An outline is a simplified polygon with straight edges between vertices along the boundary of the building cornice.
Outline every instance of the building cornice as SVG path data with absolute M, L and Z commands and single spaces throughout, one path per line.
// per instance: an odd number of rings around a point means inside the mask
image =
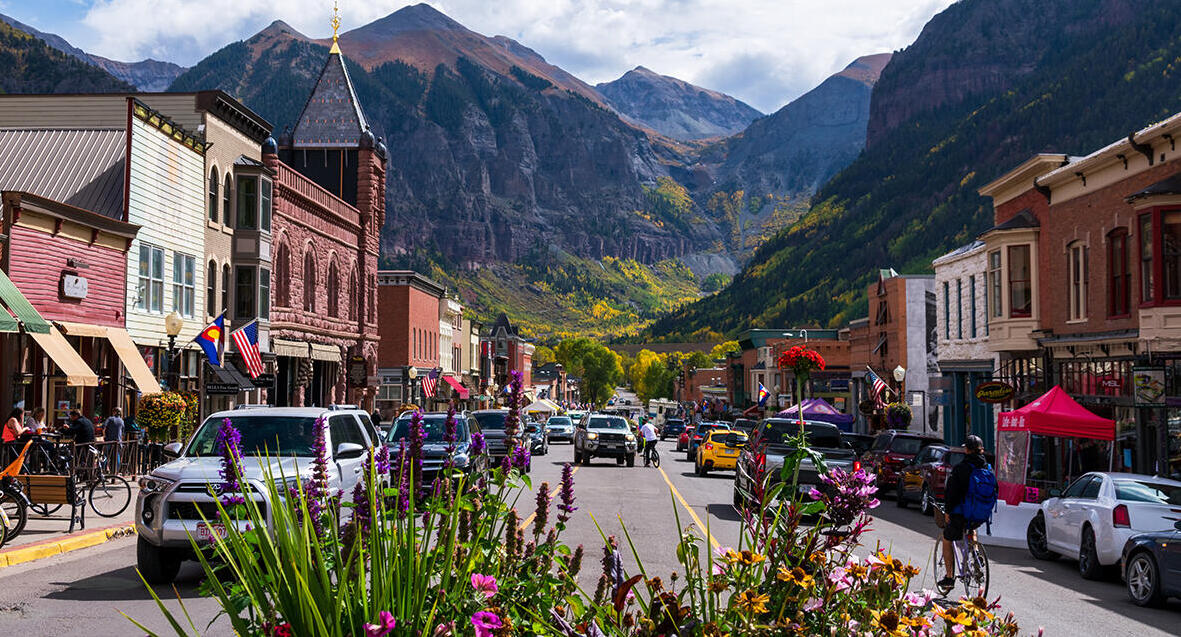
M 977 190 L 981 196 L 993 198 L 994 206 L 998 206 L 1021 195 L 1035 187 L 1035 180 L 1068 163 L 1070 159 L 1066 154 L 1048 153 L 1039 153 Z

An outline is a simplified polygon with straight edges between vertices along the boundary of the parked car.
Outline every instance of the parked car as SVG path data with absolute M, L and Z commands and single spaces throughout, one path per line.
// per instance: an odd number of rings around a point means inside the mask
M 687 450 L 689 442 L 693 435 L 696 426 L 691 424 L 686 424 L 684 429 L 678 437 L 676 451 L 681 452 Z
M 1105 567 L 1119 564 L 1125 545 L 1134 534 L 1169 530 L 1181 511 L 1181 482 L 1147 475 L 1106 472 L 1090 472 L 1075 480 L 1064 491 L 1054 490 L 1028 525 L 1027 542 L 1030 552 L 1036 559 L 1054 559 L 1061 555 L 1078 559 L 1080 575 L 1087 579 L 1099 578 Z
M 744 432 L 729 430 L 712 430 L 698 449 L 695 464 L 695 470 L 697 475 L 705 477 L 711 470 L 731 470 L 735 469 L 741 450 L 747 443 L 748 437 Z
M 494 464 L 509 452 L 506 446 L 504 428 L 508 413 L 508 409 L 489 409 L 473 411 L 468 417 L 475 421 L 485 439 L 487 452 Z
M 932 515 L 936 504 L 943 501 L 946 482 L 953 468 L 966 458 L 967 450 L 963 447 L 948 447 L 944 445 L 930 445 L 923 448 L 910 463 L 901 469 L 895 494 L 898 507 L 905 508 L 909 503 L 916 502 L 920 504 L 920 511 L 925 515 Z M 993 459 L 991 454 L 986 454 L 986 460 L 992 465 Z
M 683 419 L 669 418 L 664 421 L 663 427 L 660 430 L 660 441 L 670 437 L 678 437 L 686 430 L 686 424 Z
M 876 437 L 870 434 L 842 432 L 841 437 L 843 442 L 848 443 L 859 459 L 863 457 L 864 453 L 870 449 L 875 441 Z
M 893 494 L 897 486 L 899 471 L 908 464 L 924 447 L 935 444 L 942 444 L 942 438 L 907 431 L 889 430 L 878 434 L 872 447 L 862 455 L 861 461 L 866 470 L 875 474 L 878 492 L 884 494 Z
M 704 422 L 697 425 L 694 429 L 688 440 L 686 449 L 687 455 L 686 460 L 689 462 L 695 462 L 697 450 L 700 445 L 709 431 L 718 430 L 729 430 L 728 424 L 720 422 Z
M 734 507 L 743 509 L 753 500 L 758 480 L 765 480 L 768 487 L 776 484 L 782 479 L 780 475 L 785 456 L 795 451 L 790 441 L 799 431 L 799 422 L 793 419 L 771 418 L 760 422 L 741 451 L 736 467 L 733 494 Z M 829 469 L 838 467 L 850 472 L 854 469 L 856 460 L 853 451 L 844 447 L 841 442 L 840 431 L 834 424 L 805 420 L 804 428 L 806 438 L 811 449 L 823 455 L 826 465 Z M 809 459 L 800 462 L 798 477 L 798 489 L 803 493 L 825 488 L 820 480 L 820 470 Z
M 753 419 L 745 418 L 736 418 L 731 425 L 732 430 L 744 432 L 748 435 L 752 432 L 759 422 Z
M 570 416 L 551 416 L 547 421 L 546 426 L 549 442 L 554 442 L 561 441 L 572 442 L 574 434 L 574 422 Z
M 196 559 L 189 536 L 203 542 L 225 533 L 225 524 L 236 524 L 244 531 L 248 521 L 219 521 L 213 490 L 221 481 L 222 459 L 216 439 L 223 421 L 228 417 L 241 434 L 243 490 L 267 512 L 271 507 L 268 479 L 276 482 L 279 493 L 285 493 L 288 486 L 311 479 L 317 419 L 326 418 L 325 442 L 331 458 L 328 467 L 328 492 L 342 491 L 349 500 L 370 449 L 382 444 L 380 434 L 364 410 L 337 408 L 287 408 L 259 408 L 219 412 L 210 415 L 186 444 L 172 443 L 165 447 L 165 454 L 175 458 L 140 478 L 135 513 L 138 569 L 149 583 L 171 583 L 184 560 Z
M 1160 606 L 1169 597 L 1181 598 L 1181 520 L 1177 520 L 1172 529 L 1140 534 L 1131 537 L 1124 546 L 1121 559 L 1121 575 L 1127 586 L 1129 596 L 1134 603 L 1141 606 Z
M 637 448 L 636 437 L 631 431 L 627 420 L 620 416 L 601 414 L 591 414 L 584 417 L 582 421 L 576 426 L 574 442 L 574 463 L 589 464 L 594 457 L 613 457 L 621 465 L 626 463 L 629 467 L 634 465 Z
M 525 425 L 525 434 L 528 438 L 530 442 L 530 455 L 547 455 L 549 446 L 547 428 L 538 422 L 530 422 Z
M 448 458 L 452 467 L 468 473 L 475 468 L 479 468 L 486 459 L 484 456 L 474 457 L 469 454 L 473 430 L 479 431 L 478 426 L 460 413 L 455 415 L 455 452 L 449 454 L 450 443 L 445 440 L 447 412 L 430 412 L 423 414 L 423 426 L 426 437 L 423 448 L 422 482 L 430 485 L 447 464 Z M 385 442 L 394 453 L 409 435 L 413 415 L 408 411 L 395 420 Z

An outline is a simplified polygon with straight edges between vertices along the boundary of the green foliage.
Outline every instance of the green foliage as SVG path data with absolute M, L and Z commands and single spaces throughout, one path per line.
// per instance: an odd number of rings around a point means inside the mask
M 673 398 L 673 384 L 676 374 L 676 369 L 670 369 L 668 362 L 670 357 L 659 355 L 647 349 L 643 349 L 637 353 L 635 360 L 629 372 L 633 388 L 641 401 L 645 403 L 654 398 Z
M 542 345 L 537 345 L 532 358 L 533 365 L 538 366 L 552 362 L 556 361 L 554 350 L 548 346 Z
M 691 369 L 708 369 L 714 367 L 714 360 L 710 355 L 700 351 L 694 351 L 687 356 L 687 362 Z
M 51 47 L 44 42 L 4 22 L 0 21 L 0 78 L 0 93 L 37 93 L 134 92 L 135 88 L 117 79 L 101 69 L 90 65 Z
M 717 272 L 706 276 L 702 283 L 702 291 L 706 293 L 713 293 L 719 291 L 729 284 L 732 279 L 730 275 L 721 272 Z
M 382 64 L 372 70 L 373 79 L 383 85 L 393 94 L 407 104 L 417 104 L 425 93 L 428 82 L 427 77 L 418 69 L 399 60 Z
M 645 187 L 646 211 L 650 219 L 662 225 L 666 222 L 683 229 L 688 228 L 688 224 L 696 220 L 695 204 L 687 189 L 670 177 L 662 176 L 657 178 L 657 183 L 655 188 Z
M 510 69 L 510 74 L 525 86 L 534 90 L 539 91 L 551 88 L 555 85 L 544 78 L 534 75 L 514 64 Z
M 585 337 L 576 337 L 563 340 L 555 349 L 555 358 L 567 371 L 571 375 L 581 378 L 580 388 L 583 400 L 598 405 L 604 404 L 614 393 L 614 389 L 622 380 L 624 376 L 621 357 L 600 343 Z
M 440 64 L 436 67 L 433 80 L 427 93 L 425 104 L 425 112 L 430 119 L 444 128 L 453 132 L 458 130 L 462 124 L 465 110 L 474 98 L 470 90 L 464 82 L 444 65 Z
M 730 353 L 737 353 L 741 351 L 739 344 L 736 340 L 730 340 L 719 344 L 713 347 L 710 353 L 711 360 L 717 360 L 726 358 Z

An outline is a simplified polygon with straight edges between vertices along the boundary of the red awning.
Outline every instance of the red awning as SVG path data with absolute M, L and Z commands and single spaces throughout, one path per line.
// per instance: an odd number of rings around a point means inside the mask
M 443 378 L 458 394 L 461 399 L 465 399 L 469 398 L 469 390 L 462 385 L 458 380 L 451 376 L 444 376 Z
M 999 414 L 998 431 L 1027 431 L 1037 434 L 1058 437 L 1074 437 L 1114 441 L 1115 433 L 1115 421 L 1095 415 L 1080 405 L 1058 386 L 1054 386 L 1051 390 L 1026 406 L 1015 410 Z

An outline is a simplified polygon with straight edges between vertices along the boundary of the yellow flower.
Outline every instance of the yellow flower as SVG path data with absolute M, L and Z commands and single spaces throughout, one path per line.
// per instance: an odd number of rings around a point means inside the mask
M 969 626 L 974 625 L 975 621 L 971 613 L 962 607 L 958 606 L 944 609 L 937 604 L 934 607 L 934 614 L 939 617 L 952 624 L 958 624 L 964 626 Z
M 801 568 L 797 566 L 789 570 L 784 566 L 780 566 L 776 577 L 781 581 L 792 583 L 798 586 L 806 588 L 811 586 L 813 582 L 813 577 L 809 575 Z
M 881 631 L 879 634 L 886 635 L 893 637 L 906 637 L 911 634 L 906 624 L 902 622 L 898 613 L 890 608 L 884 611 L 870 610 L 872 618 L 871 625 Z
M 864 579 L 868 573 L 868 568 L 861 564 L 851 564 L 846 569 L 848 573 L 856 579 Z
M 989 604 L 985 598 L 979 596 L 969 599 L 964 599 L 960 601 L 960 607 L 972 614 L 978 621 L 986 621 L 994 619 L 994 615 L 989 610 Z
M 875 572 L 881 572 L 887 577 L 893 579 L 896 584 L 900 586 L 905 584 L 907 580 L 919 573 L 918 569 L 909 564 L 905 564 L 896 558 L 883 552 L 877 554 L 867 559 L 871 565 L 871 569 Z
M 734 605 L 748 613 L 761 614 L 767 612 L 766 605 L 770 600 L 769 595 L 765 594 L 759 594 L 752 590 L 747 590 L 734 597 Z
M 732 564 L 753 565 L 765 561 L 765 556 L 748 550 L 743 550 L 740 552 L 729 550 L 726 555 L 726 560 Z
M 818 566 L 824 566 L 827 562 L 827 557 L 824 552 L 816 551 L 811 554 L 808 559 L 812 562 Z

